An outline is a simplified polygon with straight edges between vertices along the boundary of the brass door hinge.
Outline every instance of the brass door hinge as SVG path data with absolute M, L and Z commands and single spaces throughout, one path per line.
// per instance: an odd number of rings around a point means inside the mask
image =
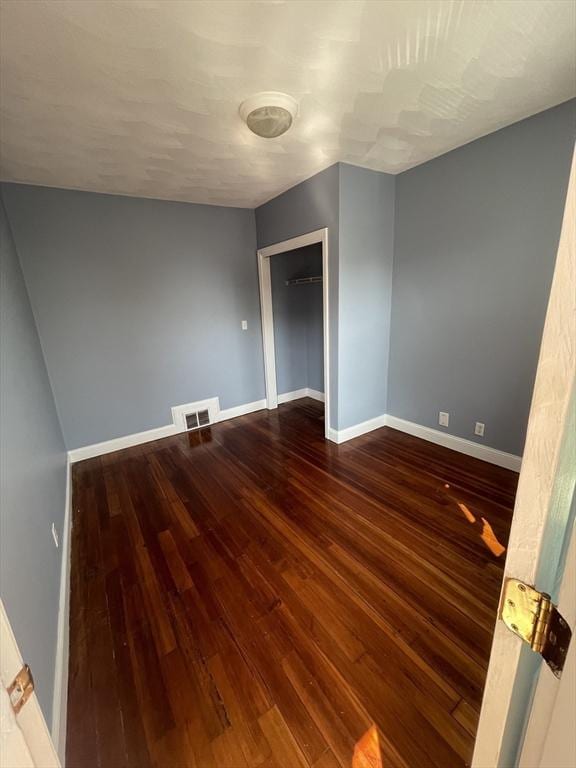
M 18 714 L 31 695 L 34 690 L 34 682 L 29 665 L 24 665 L 17 674 L 7 690 L 9 695 L 10 701 L 15 714 Z
M 561 676 L 572 634 L 570 627 L 552 603 L 550 596 L 516 579 L 507 579 L 504 586 L 500 613 L 503 621 L 509 629 L 530 645 L 531 649 L 542 656 L 557 678 Z

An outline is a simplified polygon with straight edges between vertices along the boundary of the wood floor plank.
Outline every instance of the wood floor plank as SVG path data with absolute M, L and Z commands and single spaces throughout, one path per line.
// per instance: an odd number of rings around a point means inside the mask
M 124 597 L 127 621 L 127 633 L 139 712 L 141 717 L 149 748 L 152 753 L 155 743 L 176 726 L 164 680 L 161 673 L 160 658 L 157 654 L 156 648 L 150 628 L 146 622 L 141 620 L 139 615 L 135 616 L 135 609 L 143 604 L 139 589 L 135 587 L 126 591 Z M 75 767 L 74 755 L 67 755 L 67 763 Z M 99 756 L 95 753 L 88 765 L 100 765 L 95 761 Z M 78 726 L 82 721 L 82 712 L 76 712 Z
M 495 618 L 517 475 L 385 427 L 340 446 L 323 440 L 322 403 L 304 399 L 220 424 L 82 462 L 73 466 L 73 506 L 67 766 L 76 768 L 350 768 L 355 750 L 369 734 L 376 734 L 385 768 L 462 768 L 470 764 Z
M 327 750 L 314 764 L 311 768 L 339 768 L 339 763 L 331 750 Z
M 293 652 L 283 660 L 283 668 L 288 678 L 297 692 L 299 697 L 311 716 L 342 768 L 346 768 L 350 765 L 356 739 L 360 738 L 361 734 L 352 733 L 333 706 L 329 697 L 325 695 L 311 673 L 303 663 L 297 652 Z
M 259 722 L 262 729 L 271 747 L 274 758 L 273 764 L 278 766 L 285 766 L 285 768 L 308 768 L 309 764 L 294 738 L 290 730 L 279 711 L 277 707 L 272 707 L 269 711 L 261 716 Z
M 236 732 L 245 759 L 248 765 L 259 765 L 267 760 L 271 754 L 269 745 L 261 729 L 257 719 L 253 719 L 253 714 L 250 710 L 250 705 L 244 700 L 248 698 L 248 691 L 238 690 L 230 681 L 227 671 L 228 667 L 220 656 L 216 655 L 210 660 L 210 668 L 215 681 L 223 698 L 226 709 L 229 714 L 231 725 Z M 230 657 L 225 660 L 229 661 Z
M 478 725 L 479 713 L 472 708 L 463 698 L 458 703 L 453 712 L 454 719 L 463 726 L 470 735 L 474 736 Z
M 118 709 L 121 713 L 121 720 L 125 743 L 126 763 L 129 768 L 147 768 L 151 763 L 139 706 L 136 694 L 134 675 L 126 629 L 126 619 L 122 591 L 121 575 L 119 571 L 107 577 L 106 588 L 110 613 L 111 634 L 114 644 L 114 672 L 117 682 Z

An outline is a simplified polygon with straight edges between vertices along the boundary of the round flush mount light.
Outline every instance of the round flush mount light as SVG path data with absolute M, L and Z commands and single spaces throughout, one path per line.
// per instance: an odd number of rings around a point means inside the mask
M 298 105 L 295 99 L 288 95 L 280 92 L 263 92 L 246 99 L 240 106 L 240 115 L 251 131 L 262 138 L 275 138 L 281 136 L 290 128 L 298 110 Z

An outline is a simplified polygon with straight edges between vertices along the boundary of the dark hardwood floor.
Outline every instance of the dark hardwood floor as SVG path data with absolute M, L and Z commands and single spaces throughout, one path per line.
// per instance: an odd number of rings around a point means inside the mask
M 323 440 L 322 404 L 305 399 L 218 425 L 79 463 L 73 469 L 72 583 L 67 768 L 177 767 L 206 768 L 352 767 L 355 744 L 375 725 L 384 768 L 469 765 L 489 654 L 517 476 L 510 472 L 386 428 L 339 446 Z M 359 746 L 354 767 L 363 765 Z

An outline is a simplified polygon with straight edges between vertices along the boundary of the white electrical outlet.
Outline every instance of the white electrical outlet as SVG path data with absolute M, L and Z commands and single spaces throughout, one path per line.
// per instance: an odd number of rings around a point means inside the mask
M 485 424 L 480 422 L 476 422 L 475 425 L 475 435 L 480 436 L 484 436 Z
M 244 320 L 241 322 L 241 326 L 242 330 L 247 330 L 248 328 L 248 324 L 246 320 Z
M 440 426 L 445 426 L 446 428 L 449 424 L 449 413 L 445 412 L 439 412 L 439 417 L 438 422 Z
M 60 547 L 59 546 L 59 540 L 58 533 L 56 528 L 55 523 L 52 523 L 51 530 L 54 541 L 56 548 Z

